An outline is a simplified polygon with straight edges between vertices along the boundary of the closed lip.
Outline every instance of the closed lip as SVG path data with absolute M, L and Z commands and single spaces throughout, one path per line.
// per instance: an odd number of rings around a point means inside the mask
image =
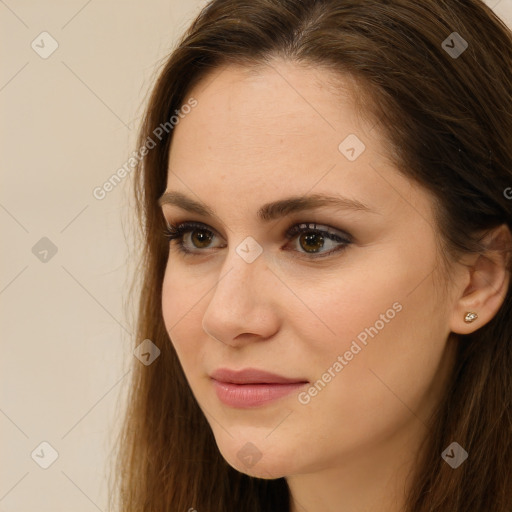
M 213 379 L 220 382 L 236 384 L 279 384 L 302 383 L 310 382 L 306 379 L 302 378 L 289 378 L 276 374 L 253 368 L 249 368 L 237 371 L 225 368 L 219 368 L 213 372 L 210 376 Z

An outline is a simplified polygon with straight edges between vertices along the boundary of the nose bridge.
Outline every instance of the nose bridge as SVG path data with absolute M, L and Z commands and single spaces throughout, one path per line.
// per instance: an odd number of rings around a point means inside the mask
M 247 237 L 238 244 L 229 249 L 227 256 L 217 284 L 215 288 L 213 300 L 216 296 L 224 299 L 224 293 L 228 293 L 228 298 L 232 299 L 234 294 L 239 294 L 240 299 L 250 297 L 250 292 L 254 293 L 253 287 L 266 266 L 263 255 L 263 249 L 259 243 L 252 237 Z
M 268 289 L 263 283 L 266 263 L 261 246 L 254 239 L 250 240 L 245 239 L 237 245 L 230 247 L 203 318 L 203 329 L 216 339 L 228 343 L 236 338 L 239 334 L 246 333 L 256 334 L 266 337 L 274 327 L 268 312 L 263 315 L 260 309 L 267 309 L 265 305 L 268 298 Z

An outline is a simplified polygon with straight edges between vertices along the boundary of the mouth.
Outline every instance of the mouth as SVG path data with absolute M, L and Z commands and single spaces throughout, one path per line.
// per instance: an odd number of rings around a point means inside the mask
M 212 373 L 210 377 L 215 389 L 218 399 L 226 405 L 237 408 L 249 408 L 263 405 L 283 397 L 303 387 L 310 382 L 303 378 L 290 378 L 260 370 L 250 368 L 239 371 L 235 371 L 227 369 L 219 369 Z

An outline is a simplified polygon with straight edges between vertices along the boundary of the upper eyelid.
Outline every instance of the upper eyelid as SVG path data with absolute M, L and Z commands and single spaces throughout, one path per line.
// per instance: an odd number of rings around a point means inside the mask
M 345 230 L 314 221 L 312 222 L 292 222 L 290 226 L 285 231 L 285 235 L 289 233 L 292 230 L 297 230 L 302 225 L 306 226 L 304 230 L 308 230 L 327 233 L 347 239 L 347 241 L 354 242 L 354 237 Z M 193 226 L 199 226 L 209 231 L 223 239 L 224 238 L 216 229 L 201 221 L 178 221 L 171 224 L 177 229 L 181 226 L 188 231 L 192 231 Z M 166 218 L 165 222 L 168 228 L 171 228 L 171 225 Z M 316 227 L 310 227 L 310 225 L 316 225 Z M 191 229 L 187 229 L 188 226 Z

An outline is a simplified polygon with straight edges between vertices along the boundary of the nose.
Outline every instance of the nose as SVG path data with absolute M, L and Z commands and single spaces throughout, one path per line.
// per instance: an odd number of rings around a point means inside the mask
M 275 303 L 275 288 L 277 279 L 269 269 L 263 252 L 260 256 L 250 263 L 246 261 L 233 249 L 227 257 L 212 293 L 211 299 L 203 317 L 202 326 L 205 332 L 213 338 L 227 345 L 242 346 L 255 341 L 270 338 L 278 329 L 278 309 Z

